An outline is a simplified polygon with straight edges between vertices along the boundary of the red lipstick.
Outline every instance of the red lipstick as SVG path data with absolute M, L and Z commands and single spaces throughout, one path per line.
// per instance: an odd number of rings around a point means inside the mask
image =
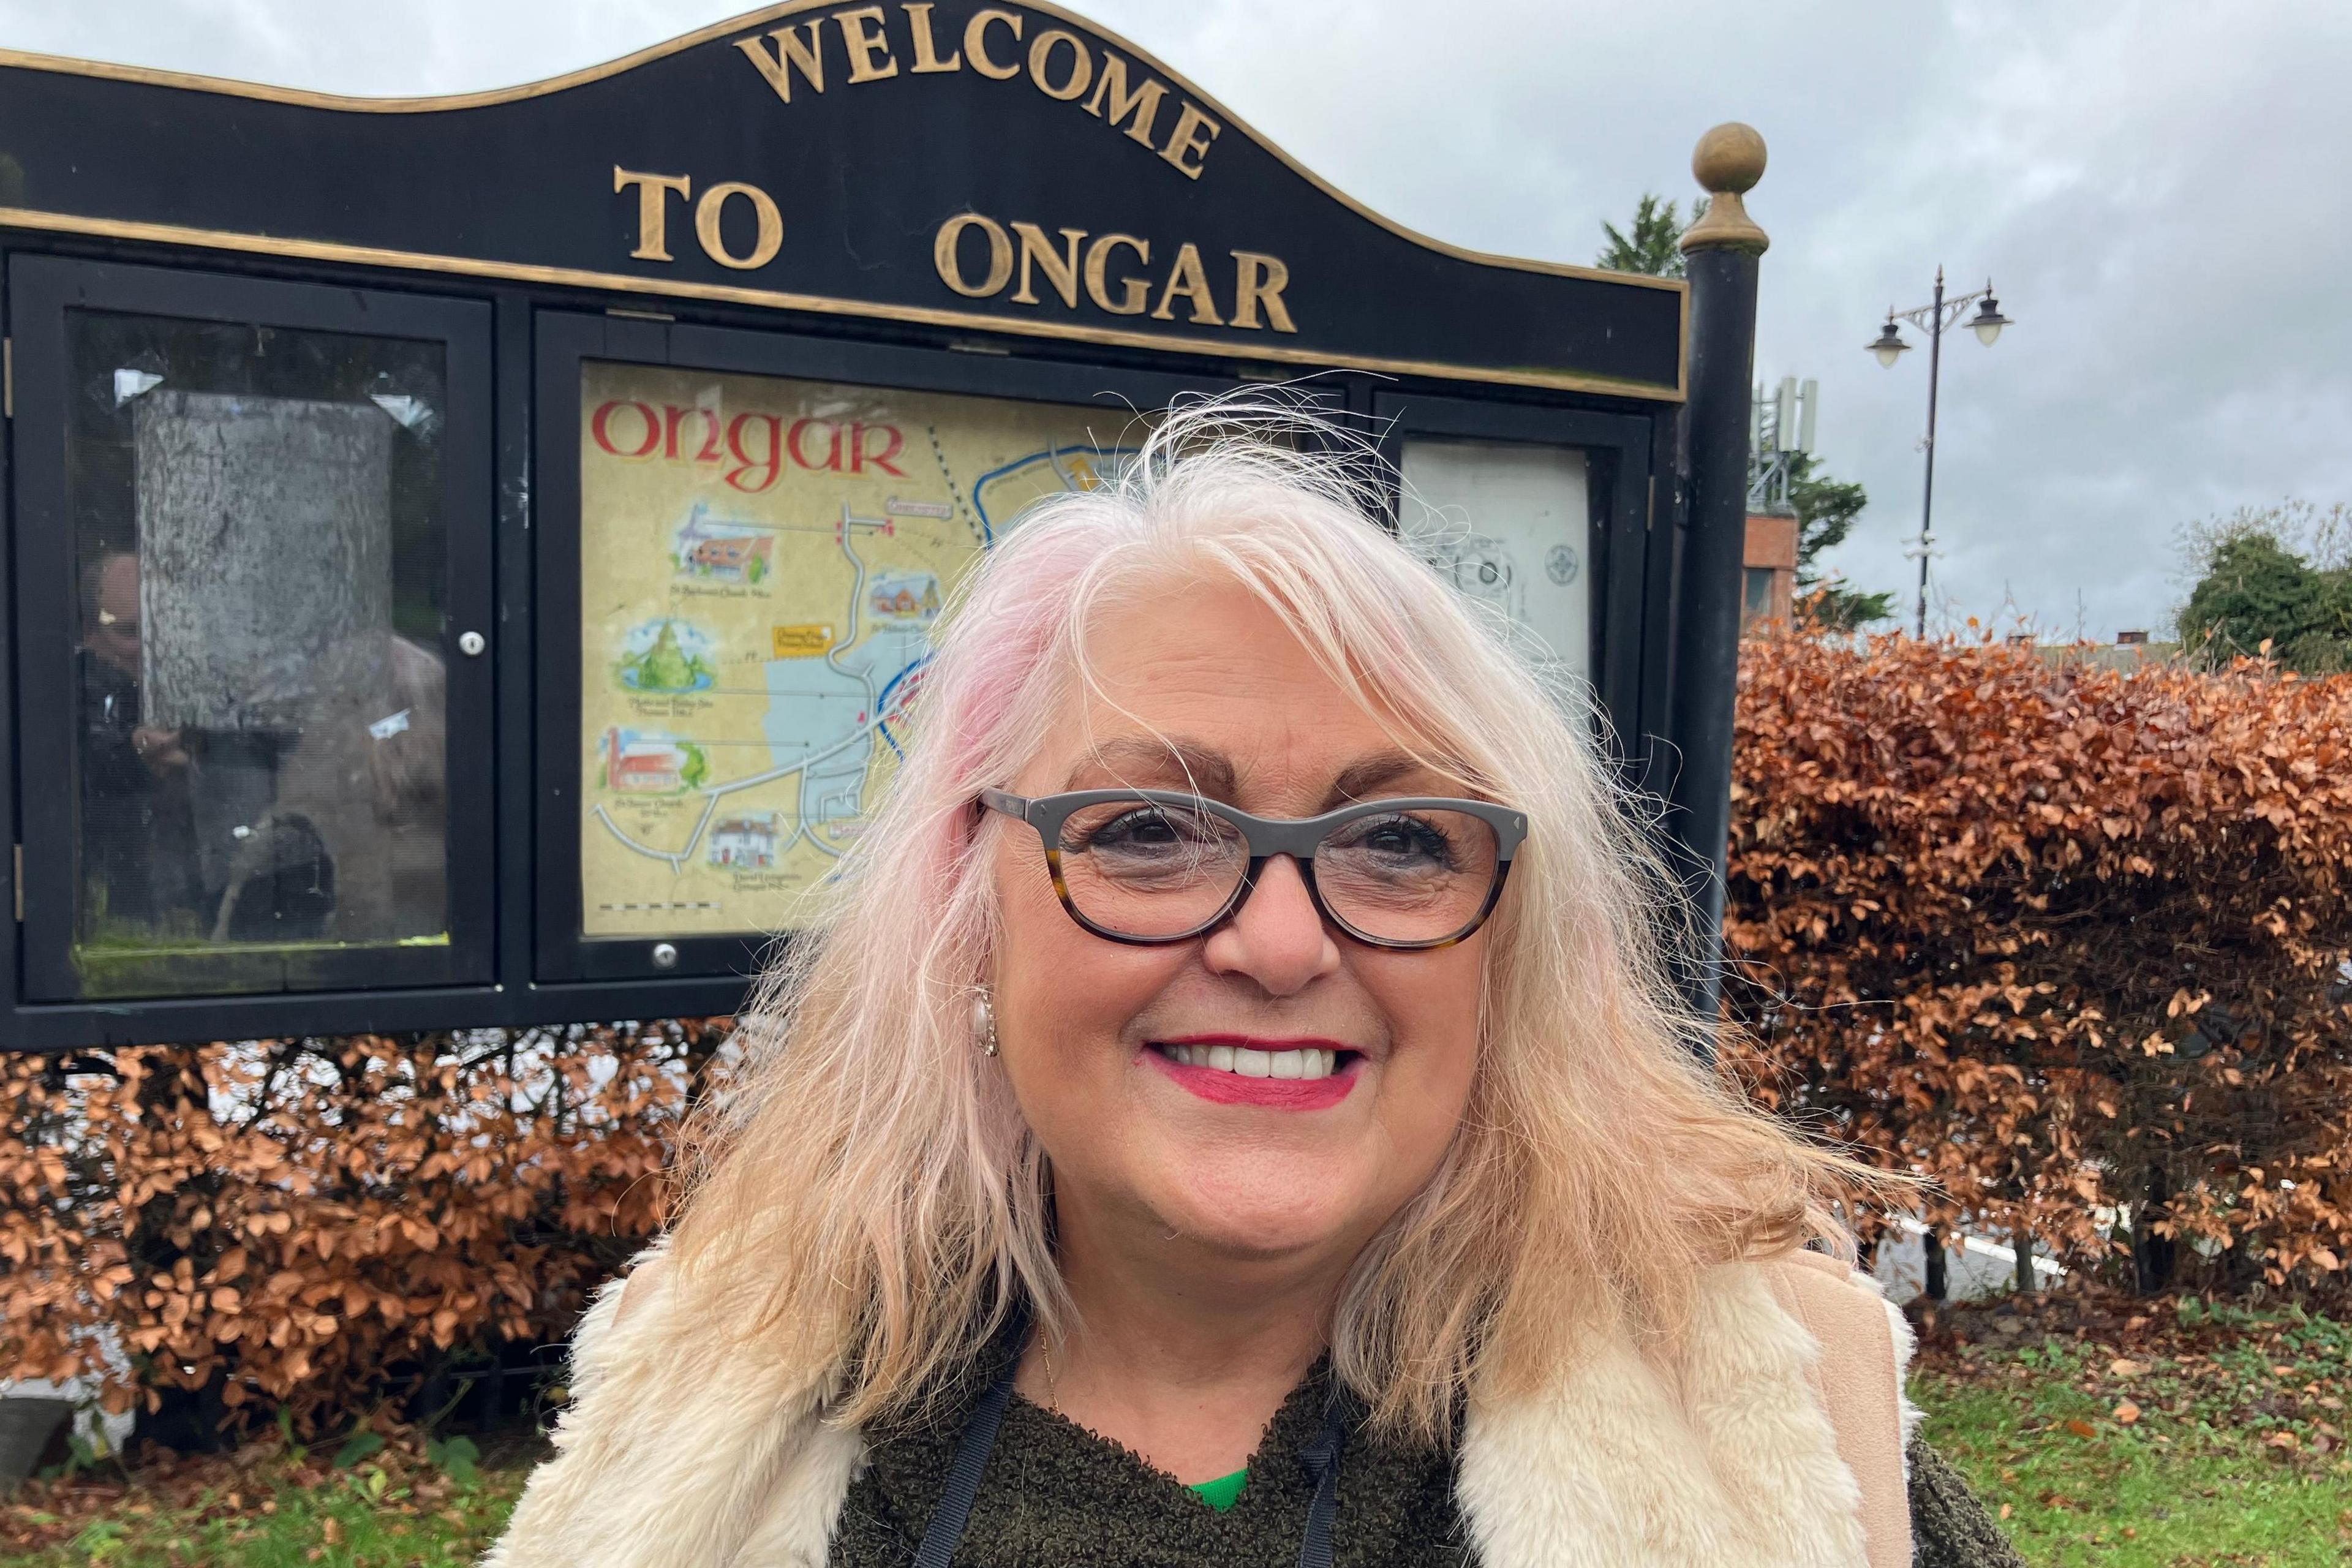
M 1329 1108 L 1344 1100 L 1353 1089 L 1363 1057 L 1334 1041 L 1320 1039 L 1262 1039 L 1246 1037 L 1220 1035 L 1190 1037 L 1154 1044 L 1143 1053 L 1152 1066 L 1192 1094 L 1213 1103 L 1305 1111 Z M 1180 1062 L 1170 1054 L 1170 1047 L 1225 1047 L 1265 1053 L 1321 1049 L 1334 1053 L 1339 1062 L 1328 1076 L 1293 1079 L 1252 1076 L 1214 1067 Z

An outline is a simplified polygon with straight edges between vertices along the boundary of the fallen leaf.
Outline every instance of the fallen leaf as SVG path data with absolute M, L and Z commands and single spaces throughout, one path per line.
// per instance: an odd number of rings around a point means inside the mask
M 2109 1369 L 2112 1374 L 2121 1376 L 2136 1376 L 2144 1374 L 2150 1370 L 2148 1363 L 2120 1357 L 2111 1361 Z
M 2070 1419 L 2065 1424 L 2066 1430 L 2078 1436 L 2087 1438 L 2095 1436 L 2096 1433 L 2095 1426 L 2087 1421 L 2078 1417 Z
M 2115 1406 L 2113 1413 L 2114 1419 L 2121 1425 L 2129 1426 L 2137 1422 L 2141 1415 L 2141 1408 L 2130 1399 L 2125 1399 Z

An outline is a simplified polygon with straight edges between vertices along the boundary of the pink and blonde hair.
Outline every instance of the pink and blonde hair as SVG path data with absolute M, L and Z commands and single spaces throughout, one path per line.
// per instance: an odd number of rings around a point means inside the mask
M 1871 1173 L 1775 1121 L 1717 1079 L 1700 1051 L 1711 1025 L 1683 1011 L 1663 962 L 1683 910 L 1601 758 L 1596 715 L 1579 691 L 1547 688 L 1498 627 L 1381 524 L 1361 446 L 1277 401 L 1202 404 L 1166 417 L 1098 489 L 1051 498 L 1025 515 L 971 574 L 943 618 L 903 763 L 834 882 L 764 974 L 739 1031 L 740 1059 L 693 1124 L 671 1253 L 698 1321 L 738 1325 L 751 1350 L 836 1384 L 836 1418 L 856 1424 L 907 1409 L 977 1352 L 1017 1291 L 1048 1319 L 1066 1310 L 1051 1244 L 1051 1169 L 997 1068 L 974 1047 L 971 1000 L 992 969 L 999 935 L 991 865 L 1003 818 L 973 813 L 976 792 L 1012 780 L 1074 708 L 1090 629 L 1110 616 L 1182 614 L 1187 584 L 1237 582 L 1274 609 L 1341 687 L 1419 753 L 1528 816 L 1530 832 L 1488 932 L 1478 1061 L 1466 1115 L 1437 1173 L 1358 1260 L 1329 1328 L 1334 1367 L 1385 1431 L 1442 1442 L 1456 1400 L 1476 1380 L 1528 1387 L 1560 1371 L 1595 1324 L 1621 1319 L 1671 1335 L 1701 1269 L 1836 1234 L 1827 1205 L 1869 1188 Z

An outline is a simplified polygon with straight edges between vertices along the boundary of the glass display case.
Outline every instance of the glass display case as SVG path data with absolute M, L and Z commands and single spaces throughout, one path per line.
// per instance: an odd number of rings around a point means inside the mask
M 453 401 L 450 335 L 339 330 L 326 317 L 368 314 L 334 297 L 119 268 L 19 266 L 17 297 L 22 383 L 44 395 L 23 421 L 25 499 L 50 517 L 19 557 L 20 588 L 34 621 L 63 622 L 54 644 L 27 651 L 24 689 L 27 755 L 47 758 L 42 789 L 26 791 L 28 883 L 62 891 L 71 917 L 26 932 L 30 973 L 43 993 L 85 998 L 315 989 L 366 978 L 425 984 L 465 972 L 452 854 L 453 522 L 466 521 L 451 463 L 480 449 L 479 431 L 452 426 L 479 410 Z

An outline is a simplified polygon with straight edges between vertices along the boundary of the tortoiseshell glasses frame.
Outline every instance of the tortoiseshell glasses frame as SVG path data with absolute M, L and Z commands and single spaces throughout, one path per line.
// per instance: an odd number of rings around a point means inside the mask
M 1251 895 L 1268 861 L 1280 855 L 1292 859 L 1314 906 L 1325 922 L 1366 946 L 1391 951 L 1428 951 L 1454 945 L 1472 936 L 1489 918 L 1499 900 L 1515 854 L 1527 837 L 1525 814 L 1496 803 L 1449 797 L 1402 797 L 1363 800 L 1313 817 L 1292 819 L 1259 817 L 1217 800 L 1188 793 L 1150 789 L 1087 790 L 1032 797 L 986 788 L 973 804 L 1027 823 L 1040 835 L 1051 882 L 1063 909 L 1078 926 L 1105 940 L 1133 945 L 1167 945 L 1206 936 L 1234 919 Z M 1246 844 L 1247 855 L 1230 890 L 1207 916 L 1164 933 L 1120 930 L 1089 916 L 1071 889 L 1065 857 L 1074 851 L 1063 836 L 1071 818 L 1087 808 L 1121 803 L 1146 805 L 1230 825 Z M 1453 813 L 1481 824 L 1493 837 L 1489 880 L 1465 921 L 1442 932 L 1405 939 L 1377 934 L 1333 908 L 1317 877 L 1316 860 L 1336 834 L 1361 822 L 1417 813 Z

